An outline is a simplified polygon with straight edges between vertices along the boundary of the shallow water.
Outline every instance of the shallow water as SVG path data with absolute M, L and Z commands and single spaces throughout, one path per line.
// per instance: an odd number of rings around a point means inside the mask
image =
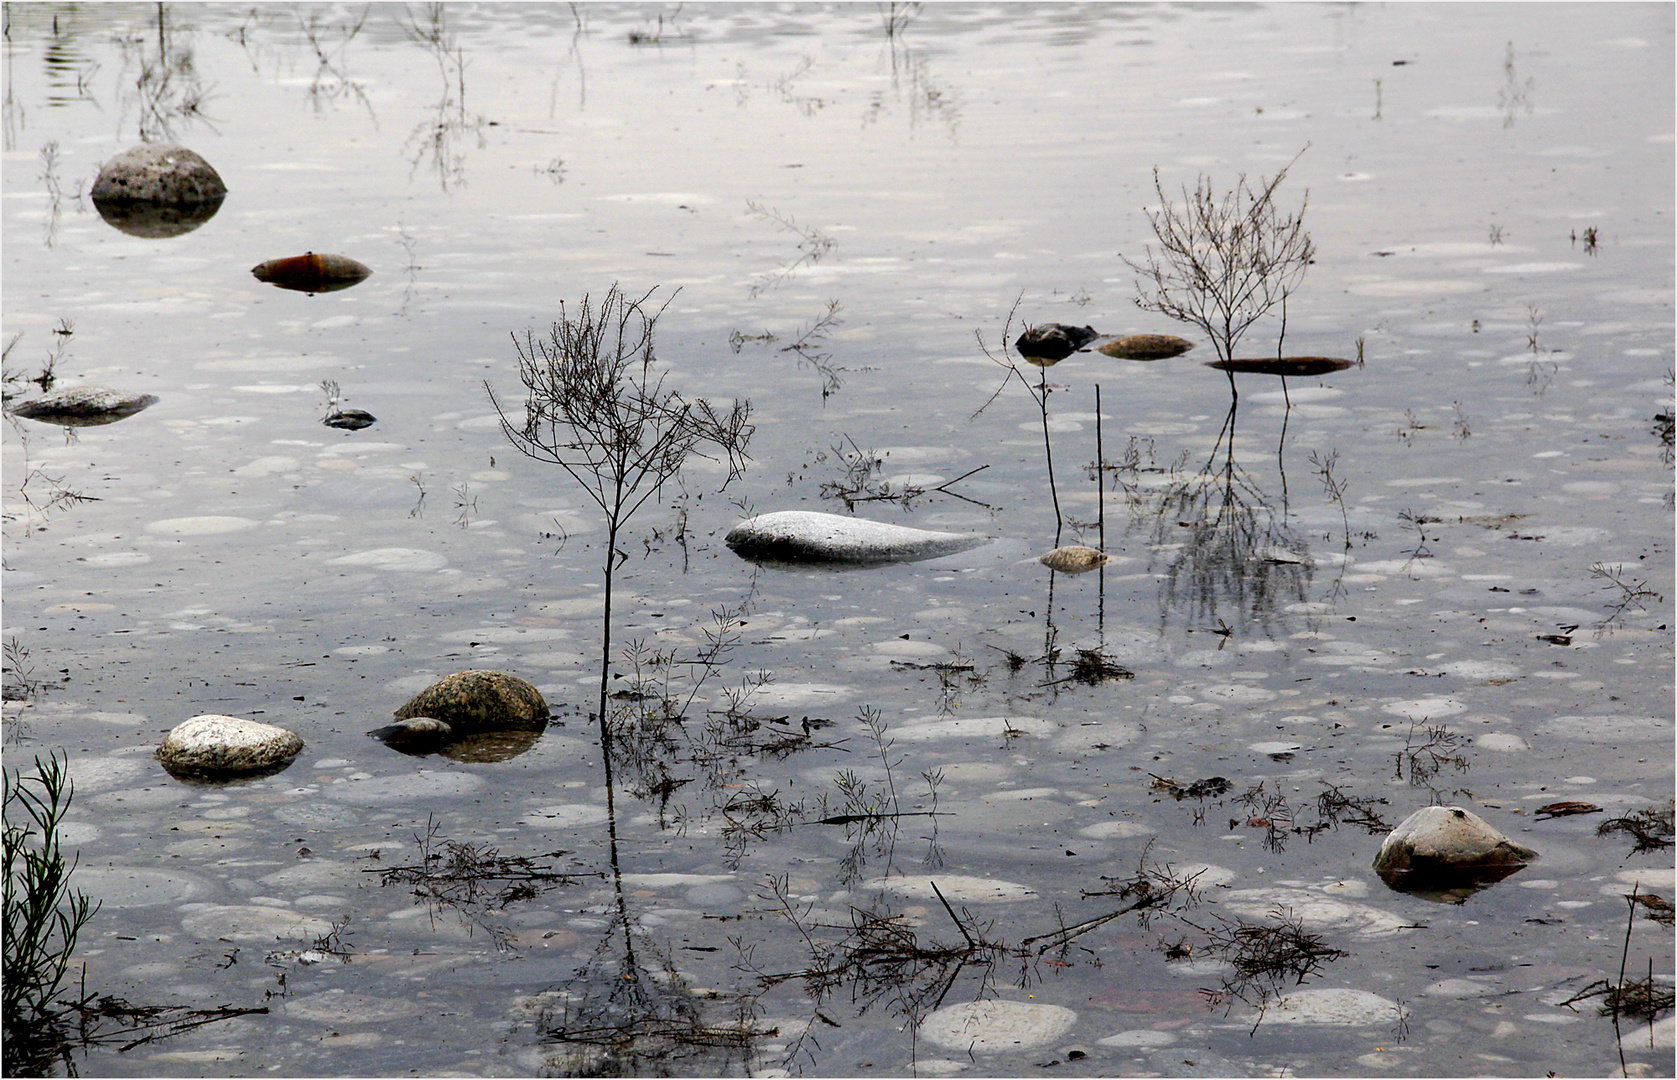
M 554 7 L 344 8 L 165 7 L 150 7 L 7 7 L 3 299 L 8 369 L 30 379 L 60 344 L 56 375 L 159 398 L 122 422 L 70 432 L 20 419 L 5 430 L 5 637 L 22 648 L 6 703 L 8 769 L 53 746 L 71 755 L 79 884 L 105 904 L 82 938 L 89 985 L 138 1003 L 269 1008 L 120 1053 L 108 1044 L 77 1058 L 88 1074 L 524 1074 L 581 1070 L 1019 1075 L 1051 1062 L 1072 1075 L 1520 1075 L 1617 1069 L 1614 1024 L 1570 996 L 1618 973 L 1629 889 L 1673 894 L 1671 860 L 1596 825 L 1672 796 L 1672 467 L 1653 418 L 1672 409 L 1673 18 L 1669 6 L 928 6 L 893 40 L 873 6 Z M 603 522 L 574 483 L 506 444 L 483 385 L 517 401 L 515 335 L 613 284 L 666 298 L 657 354 L 683 393 L 754 403 L 753 468 L 723 494 L 705 461 L 632 522 L 613 634 L 692 656 L 718 608 L 743 609 L 728 664 L 696 697 L 658 799 L 655 774 L 619 761 L 614 887 L 602 769 L 589 703 L 597 672 Z M 1057 544 L 1037 408 L 995 365 L 1007 319 L 1197 336 L 1133 304 L 1156 165 L 1165 187 L 1275 172 L 1306 148 L 1280 191 L 1306 214 L 1319 254 L 1288 310 L 1287 353 L 1366 358 L 1364 366 L 1286 386 L 1242 375 L 1236 415 L 1209 346 L 1153 364 L 1079 353 L 1048 370 L 1050 429 L 1066 535 L 1117 556 L 1101 573 L 1064 577 L 1029 560 Z M 754 568 L 720 542 L 747 512 L 845 508 L 821 489 L 845 477 L 841 451 L 875 453 L 879 479 L 960 493 L 855 505 L 861 517 L 997 537 L 995 544 L 930 562 L 839 572 Z M 1432 801 L 1469 805 L 1542 859 L 1457 906 L 1390 892 L 1369 867 L 1381 836 L 1346 822 L 1307 836 L 1326 784 L 1374 805 L 1389 825 Z M 1011 947 L 1129 905 L 1108 890 L 1145 865 L 1201 877 L 1147 924 L 1128 913 L 1032 959 L 888 972 L 841 965 L 825 990 L 759 978 L 817 967 L 808 940 L 854 944 L 851 909 L 906 916 L 922 942 L 961 943 L 949 910 Z M 472 666 L 506 669 L 539 685 L 559 720 L 528 751 L 495 761 L 403 757 L 364 736 L 437 676 Z M 231 192 L 207 224 L 170 240 L 123 235 L 75 194 L 144 131 L 203 153 Z M 1202 998 L 1230 973 L 1202 931 L 1283 910 L 1344 954 L 1306 978 L 1315 1016 Z M 579 875 L 472 921 L 378 878 L 417 857 L 429 820 L 439 836 Z M 279 776 L 219 788 L 179 784 L 152 757 L 167 729 L 199 712 L 264 719 L 300 733 L 304 755 Z M 252 265 L 309 250 L 347 254 L 375 271 L 356 288 L 309 297 L 255 281 Z M 706 725 L 759 670 L 771 676 L 745 703 L 813 744 L 779 756 L 706 742 Z M 1023 1046 L 938 1033 L 1001 1029 L 995 999 L 1051 1006 Z M 820 825 L 855 794 L 924 812 L 935 771 L 937 816 Z M 1629 958 L 1670 979 L 1670 936 L 1639 920 Z M 378 423 L 354 433 L 324 426 L 327 379 Z M 1626 1029 L 1629 1070 L 1671 1073 L 1669 1020 L 1655 1049 Z M 1068 682 L 1076 650 L 1099 650 L 1135 678 Z M 744 1012 L 762 1036 L 694 1042 Z M 1603 812 L 1541 820 L 1535 809 L 1568 798 Z M 1174 799 L 1169 792 L 1215 776 L 1227 793 Z M 1246 338 L 1251 356 L 1276 347 L 1273 319 Z M 552 1032 L 611 1029 L 576 1052 Z

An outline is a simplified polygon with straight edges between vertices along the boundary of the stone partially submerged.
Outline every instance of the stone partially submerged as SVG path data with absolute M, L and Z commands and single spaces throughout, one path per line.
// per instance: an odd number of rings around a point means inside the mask
M 1069 574 L 1079 574 L 1095 570 L 1112 561 L 1112 557 L 1096 549 L 1081 545 L 1067 545 L 1055 549 L 1039 557 L 1037 561 L 1057 572 Z
M 812 511 L 784 511 L 758 515 L 737 525 L 725 536 L 725 542 L 737 555 L 756 561 L 863 565 L 922 560 L 965 551 L 987 542 L 988 538 L 981 535 L 932 531 Z
M 1049 323 L 1034 327 L 1028 327 L 1015 342 L 1015 350 L 1028 362 L 1041 367 L 1051 366 L 1075 352 L 1083 349 L 1091 342 L 1100 336 L 1091 326 L 1077 327 L 1056 323 Z
M 1314 377 L 1348 369 L 1352 366 L 1352 361 L 1339 358 L 1312 356 L 1298 357 L 1240 358 L 1207 362 L 1205 366 L 1237 373 L 1267 374 L 1288 377 Z
M 1161 334 L 1133 334 L 1110 339 L 1098 346 L 1096 351 L 1110 357 L 1140 361 L 1153 361 L 1181 355 L 1194 347 L 1194 343 L 1179 337 Z
M 301 256 L 268 260 L 252 268 L 252 274 L 260 281 L 293 291 L 302 291 L 311 294 L 346 289 L 359 283 L 371 275 L 372 270 L 364 264 L 342 255 L 307 252 Z
M 88 194 L 96 202 L 140 202 L 178 205 L 219 204 L 227 195 L 227 188 L 217 172 L 198 153 L 177 144 L 144 143 L 118 154 L 103 165 Z
M 225 779 L 266 775 L 282 770 L 292 762 L 303 747 L 303 740 L 293 732 L 274 725 L 222 715 L 206 714 L 184 721 L 173 728 L 157 751 L 159 759 L 171 774 L 187 779 Z
M 1476 889 L 1503 879 L 1539 857 L 1536 852 L 1508 838 L 1474 813 L 1458 806 L 1426 806 L 1409 815 L 1384 841 L 1374 861 L 1374 869 L 1391 888 L 1424 895 L 1435 894 L 1438 899 L 1458 901 Z
M 158 399 L 155 395 L 134 393 L 96 386 L 80 386 L 64 388 L 15 406 L 11 410 L 15 415 L 47 423 L 72 427 L 98 426 L 115 422 L 133 415 L 156 403 Z
M 503 672 L 486 670 L 466 670 L 441 678 L 408 701 L 393 714 L 399 720 L 429 718 L 447 725 L 453 733 L 462 735 L 478 731 L 520 728 L 539 731 L 547 725 L 549 709 L 540 692 L 526 680 Z

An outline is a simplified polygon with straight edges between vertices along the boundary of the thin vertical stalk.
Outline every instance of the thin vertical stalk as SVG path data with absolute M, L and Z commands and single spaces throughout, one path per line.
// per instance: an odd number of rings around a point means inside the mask
M 1106 552 L 1104 513 L 1104 450 L 1100 384 L 1094 386 L 1095 398 L 1095 415 L 1097 450 L 1096 461 L 1098 541 L 1102 554 Z M 1098 569 L 1097 631 L 1101 636 L 1101 642 L 1104 647 L 1104 584 L 1105 568 L 1104 563 Z
M 1041 379 L 1038 398 L 1040 407 L 1045 448 L 1045 453 L 1051 497 L 1056 519 L 1056 528 L 1054 546 L 1059 548 L 1063 529 L 1063 519 L 1058 498 L 1052 459 L 1051 440 L 1048 423 L 1046 368 L 1041 370 Z

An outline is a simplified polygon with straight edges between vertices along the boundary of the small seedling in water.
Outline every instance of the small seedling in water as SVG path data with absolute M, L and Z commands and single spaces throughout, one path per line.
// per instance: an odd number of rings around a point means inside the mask
M 1543 311 L 1535 305 L 1527 304 L 1528 315 L 1527 324 L 1527 342 L 1529 350 L 1534 354 L 1540 353 L 1539 338 L 1539 329 L 1544 317 Z
M 1502 225 L 1493 223 L 1489 228 L 1488 242 L 1493 246 L 1499 245 L 1503 242 L 1504 236 L 1504 230 Z
M 1457 437 L 1464 441 L 1471 436 L 1468 414 L 1460 401 L 1452 401 L 1453 425 Z
M 1618 591 L 1610 614 L 1598 625 L 1603 629 L 1622 619 L 1626 611 L 1633 607 L 1637 610 L 1647 610 L 1643 600 L 1661 601 L 1663 597 L 1655 591 L 1648 588 L 1646 580 L 1638 580 L 1629 576 L 1624 565 L 1598 562 L 1588 569 L 1591 577 L 1603 583 L 1601 587 Z
M 1147 211 L 1159 248 L 1148 247 L 1144 261 L 1124 260 L 1137 275 L 1137 306 L 1195 326 L 1211 339 L 1219 361 L 1234 360 L 1236 343 L 1254 323 L 1285 302 L 1302 279 L 1315 254 L 1314 244 L 1302 224 L 1308 197 L 1296 213 L 1284 213 L 1277 204 L 1277 191 L 1296 159 L 1270 179 L 1259 178 L 1254 186 L 1243 173 L 1229 193 L 1216 194 L 1208 177 L 1200 176 L 1193 192 L 1183 188 L 1180 206 L 1165 193 L 1158 168 L 1153 173 L 1160 209 Z M 1228 371 L 1232 397 L 1235 393 L 1233 371 Z

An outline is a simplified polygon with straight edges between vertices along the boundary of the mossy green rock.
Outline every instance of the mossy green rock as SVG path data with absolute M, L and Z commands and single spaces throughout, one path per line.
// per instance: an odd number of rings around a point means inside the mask
M 458 733 L 506 728 L 544 728 L 549 714 L 548 706 L 539 691 L 527 681 L 500 671 L 467 670 L 443 677 L 411 699 L 393 714 L 398 719 L 429 717 L 447 723 Z

